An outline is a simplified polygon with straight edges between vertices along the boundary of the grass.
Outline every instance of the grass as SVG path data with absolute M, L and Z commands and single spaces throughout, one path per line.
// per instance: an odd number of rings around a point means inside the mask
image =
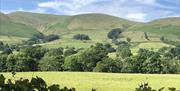
M 17 23 L 12 21 L 7 15 L 0 13 L 0 36 L 13 36 L 27 38 L 31 37 L 35 34 L 39 34 L 39 33 L 36 29 L 31 27 L 24 24 Z
M 5 43 L 11 44 L 20 43 L 24 40 L 27 40 L 27 38 L 18 37 L 12 36 L 0 36 L 0 41 L 4 42 Z
M 140 83 L 145 82 L 143 81 L 149 82 L 150 86 L 151 86 L 156 89 L 163 87 L 167 87 L 166 88 L 164 91 L 168 91 L 167 88 L 169 87 L 176 87 L 179 91 L 180 87 L 179 85 L 180 83 L 180 75 L 176 74 L 131 74 L 113 73 L 103 73 L 85 72 L 35 72 L 34 75 L 33 74 L 32 72 L 23 72 L 21 73 L 17 73 L 15 77 L 18 78 L 20 78 L 21 77 L 30 79 L 32 76 L 33 75 L 34 77 L 37 76 L 42 77 L 50 85 L 55 83 L 60 85 L 61 86 L 75 87 L 77 90 L 78 91 L 91 91 L 92 88 L 96 88 L 99 91 L 133 91 Z M 3 73 L 7 78 L 11 78 L 11 74 L 9 73 Z
M 162 34 L 167 35 L 171 34 L 178 35 L 180 34 L 180 24 L 179 26 L 180 22 L 180 18 L 178 17 L 173 17 L 169 18 L 159 19 L 149 22 L 150 23 L 146 23 L 139 25 L 134 26 L 128 29 L 128 30 L 139 31 L 154 33 L 162 35 Z

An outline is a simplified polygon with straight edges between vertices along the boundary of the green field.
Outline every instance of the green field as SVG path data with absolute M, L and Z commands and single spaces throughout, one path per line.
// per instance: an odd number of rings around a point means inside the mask
M 21 77 L 30 79 L 33 76 L 33 77 L 37 76 L 41 77 L 47 81 L 48 85 L 55 84 L 53 83 L 60 84 L 60 86 L 76 87 L 77 91 L 91 91 L 91 88 L 95 88 L 99 91 L 133 91 L 138 85 L 139 84 L 143 82 L 149 82 L 149 83 L 153 88 L 157 89 L 162 87 L 166 87 L 167 88 L 163 90 L 165 91 L 169 91 L 166 89 L 169 87 L 176 87 L 179 91 L 180 87 L 180 75 L 174 74 L 132 74 L 114 73 L 105 73 L 79 72 L 35 72 L 34 75 L 33 74 L 32 72 L 24 72 L 20 73 L 20 72 L 16 74 L 15 78 L 18 79 Z M 3 73 L 7 78 L 11 78 L 11 73 Z

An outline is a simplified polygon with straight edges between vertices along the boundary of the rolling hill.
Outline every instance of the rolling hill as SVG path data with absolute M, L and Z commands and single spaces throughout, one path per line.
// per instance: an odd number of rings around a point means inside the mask
M 13 22 L 8 16 L 2 13 L 0 13 L 0 35 L 7 36 L 12 37 L 10 36 L 22 37 L 27 38 L 31 37 L 36 34 L 40 34 L 39 33 L 36 29 L 26 25 L 18 23 Z
M 131 21 L 117 17 L 109 15 L 103 14 L 94 13 L 75 15 L 74 16 L 60 15 L 44 14 L 25 12 L 13 12 L 15 13 L 5 14 L 1 14 L 1 18 L 0 20 L 1 22 L 0 37 L 2 34 L 4 39 L 5 37 L 4 36 L 9 36 L 24 37 L 28 38 L 40 32 L 46 34 L 46 35 L 51 34 L 59 34 L 61 37 L 61 39 L 48 43 L 41 44 L 44 46 L 49 47 L 71 46 L 74 47 L 87 47 L 95 43 L 100 42 L 110 42 L 112 41 L 107 38 L 107 34 L 111 29 L 116 28 L 122 28 L 127 29 L 123 32 L 122 36 L 123 36 L 122 40 L 126 40 L 126 38 L 130 37 L 132 42 L 142 43 L 146 42 L 155 43 L 161 42 L 159 38 L 163 35 L 166 39 L 174 41 L 180 41 L 179 37 L 180 33 L 180 18 L 178 17 L 164 18 L 145 23 Z M 86 42 L 82 41 L 77 41 L 72 39 L 75 34 L 79 34 L 80 33 L 85 34 L 90 36 L 91 40 Z M 144 33 L 142 32 L 148 32 L 148 35 L 151 41 L 147 41 L 144 37 Z
M 99 30 L 97 31 L 104 30 L 110 30 L 113 28 L 118 28 L 116 27 L 124 28 L 128 28 L 128 30 L 133 31 L 139 31 L 155 33 L 172 34 L 180 34 L 180 18 L 178 17 L 164 18 L 155 20 L 150 22 L 144 23 L 130 21 L 128 20 L 113 16 L 104 14 L 93 13 L 76 15 L 73 16 L 61 15 L 42 14 L 25 12 L 24 12 L 16 12 L 6 15 L 13 21 L 17 23 L 26 24 L 24 25 L 30 26 L 37 29 L 39 31 L 46 34 L 53 33 L 59 33 L 61 34 L 65 32 L 69 32 L 69 30 L 74 30 L 72 31 L 79 30 Z
M 131 27 L 131 28 L 128 29 L 131 31 L 140 31 L 154 33 L 166 35 L 171 34 L 176 35 L 180 35 L 180 17 L 171 17 L 169 18 L 164 18 L 156 20 L 143 24 Z
M 57 15 L 42 14 L 23 12 L 15 12 L 7 15 L 13 20 L 13 21 L 31 26 L 35 28 L 44 33 L 57 33 L 66 32 L 69 30 L 111 30 L 112 28 L 123 27 L 128 27 L 133 25 L 137 23 L 138 22 L 134 22 L 123 19 L 117 17 L 111 16 L 110 15 L 91 13 L 93 14 L 82 14 L 73 16 Z

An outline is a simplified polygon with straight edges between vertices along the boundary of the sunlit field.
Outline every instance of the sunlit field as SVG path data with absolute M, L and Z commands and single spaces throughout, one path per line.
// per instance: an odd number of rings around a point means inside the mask
M 98 91 L 132 91 L 140 84 L 144 82 L 149 82 L 149 83 L 153 88 L 158 89 L 162 87 L 165 87 L 164 91 L 168 91 L 168 87 L 176 87 L 178 91 L 180 88 L 180 75 L 174 74 L 133 74 L 115 73 L 105 73 L 79 72 L 34 72 L 36 73 L 30 72 L 24 72 L 20 73 L 20 72 L 15 75 L 16 80 L 17 79 L 19 79 L 21 77 L 31 79 L 33 75 L 33 77 L 37 76 L 41 77 L 46 81 L 48 85 L 55 84 L 60 84 L 60 88 L 62 86 L 74 87 L 78 90 L 76 91 L 91 91 L 92 88 L 96 88 L 97 90 Z M 8 78 L 12 78 L 11 73 L 2 73 Z

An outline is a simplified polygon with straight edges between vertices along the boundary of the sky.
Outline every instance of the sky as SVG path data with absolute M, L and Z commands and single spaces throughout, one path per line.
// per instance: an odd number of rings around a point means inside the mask
M 179 17 L 180 15 L 180 0 L 0 0 L 0 12 L 2 12 L 6 14 L 17 11 L 21 11 L 39 13 L 55 14 L 60 15 L 74 15 L 88 13 L 102 13 L 111 15 L 123 18 L 134 21 L 143 22 L 147 22 L 156 19 L 160 18 L 173 17 Z

